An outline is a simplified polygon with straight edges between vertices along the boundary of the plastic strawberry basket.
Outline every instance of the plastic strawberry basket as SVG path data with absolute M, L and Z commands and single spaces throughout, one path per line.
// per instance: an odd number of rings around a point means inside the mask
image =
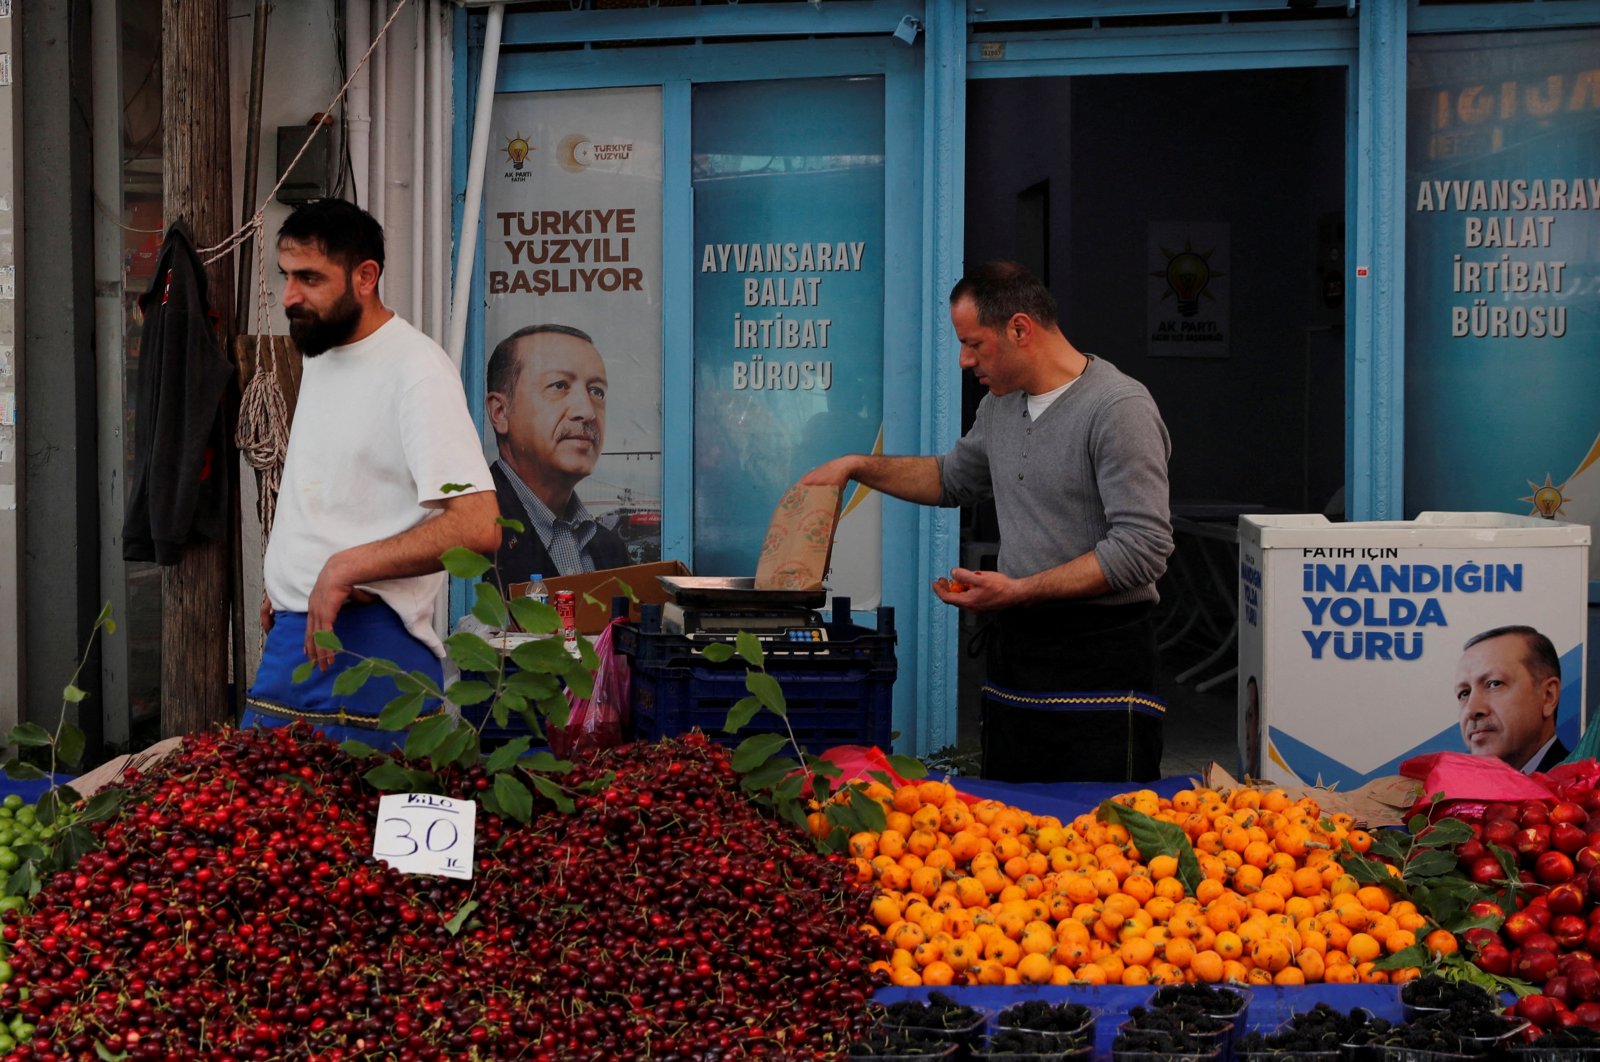
M 897 670 L 892 608 L 879 608 L 877 630 L 845 622 L 826 625 L 826 641 L 763 640 L 766 669 L 780 685 L 786 704 L 788 724 L 805 750 L 815 752 L 842 745 L 873 745 L 887 750 L 891 744 L 892 688 Z M 620 624 L 615 633 L 617 646 L 631 665 L 631 719 L 636 740 L 676 736 L 697 728 L 724 744 L 734 744 L 756 733 L 787 733 L 784 721 L 769 711 L 761 711 L 735 735 L 722 733 L 729 709 L 748 694 L 745 662 L 737 656 L 722 664 L 712 663 L 699 654 L 708 640 L 650 629 L 656 615 L 651 611 L 636 625 Z M 848 615 L 847 607 L 836 607 L 836 614 Z

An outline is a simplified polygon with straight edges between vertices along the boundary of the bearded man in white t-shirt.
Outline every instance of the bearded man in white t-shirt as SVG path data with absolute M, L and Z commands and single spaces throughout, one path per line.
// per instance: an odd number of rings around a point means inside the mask
M 347 202 L 329 199 L 299 207 L 278 231 L 278 263 L 284 279 L 283 306 L 304 364 L 274 523 L 266 552 L 262 624 L 268 638 L 241 725 L 276 726 L 307 719 L 336 741 L 352 737 L 374 745 L 399 745 L 406 735 L 378 730 L 375 717 L 398 692 L 391 679 L 371 679 L 355 693 L 335 694 L 336 675 L 362 657 L 382 657 L 441 681 L 443 647 L 434 629 L 434 607 L 446 577 L 439 557 L 454 546 L 492 554 L 501 540 L 496 495 L 456 368 L 440 347 L 384 306 L 377 291 L 385 257 L 382 228 L 370 214 Z M 315 633 L 332 629 L 348 652 L 341 655 L 315 645 Z M 317 665 L 306 682 L 293 683 L 292 674 L 309 658 Z M 424 706 L 424 717 L 441 710 L 437 704 Z

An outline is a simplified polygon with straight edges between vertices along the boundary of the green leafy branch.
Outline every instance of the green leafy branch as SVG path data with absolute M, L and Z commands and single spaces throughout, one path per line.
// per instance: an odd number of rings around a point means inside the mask
M 86 749 L 86 737 L 81 728 L 67 722 L 70 705 L 83 703 L 88 694 L 77 684 L 98 633 L 115 634 L 116 626 L 108 601 L 96 618 L 72 676 L 63 690 L 63 702 L 53 733 L 30 721 L 15 725 L 6 740 L 20 754 L 4 764 L 6 776 L 23 781 L 49 780 L 50 785 L 32 806 L 17 796 L 7 797 L 4 817 L 11 820 L 0 827 L 0 890 L 6 897 L 31 897 L 52 874 L 73 867 L 81 856 L 96 847 L 98 842 L 88 825 L 110 817 L 123 803 L 127 792 L 119 788 L 105 789 L 86 802 L 74 788 L 56 780 L 62 766 L 77 768 Z M 48 772 L 21 758 L 20 749 L 48 749 Z
M 746 665 L 746 695 L 729 709 L 723 727 L 724 733 L 736 734 L 765 710 L 781 719 L 785 732 L 756 734 L 743 739 L 733 752 L 732 767 L 741 774 L 741 787 L 757 801 L 772 808 L 780 817 L 809 830 L 808 813 L 822 813 L 827 828 L 812 833 L 818 849 L 824 852 L 838 852 L 846 849 L 850 836 L 861 831 L 880 833 L 888 826 L 883 806 L 865 792 L 869 783 L 857 780 L 841 784 L 842 770 L 834 763 L 804 750 L 789 720 L 787 702 L 778 679 L 767 670 L 764 651 L 758 638 L 741 630 L 732 644 L 719 642 L 706 645 L 698 654 L 712 664 L 724 664 L 738 656 Z M 889 755 L 889 765 L 904 780 L 926 777 L 926 767 L 915 758 Z M 883 771 L 871 771 L 867 778 L 892 786 L 892 776 Z
M 1113 799 L 1107 799 L 1098 808 L 1096 814 L 1103 821 L 1121 825 L 1128 830 L 1130 839 L 1145 863 L 1157 855 L 1170 855 L 1178 861 L 1178 876 L 1189 895 L 1193 894 L 1205 877 L 1191 842 L 1181 826 L 1153 818 Z
M 573 790 L 559 781 L 573 766 L 545 751 L 528 757 L 534 739 L 543 740 L 548 726 L 564 727 L 570 717 L 566 689 L 583 698 L 591 695 L 599 660 L 588 638 L 578 637 L 579 656 L 573 657 L 558 636 L 525 641 L 505 653 L 475 632 L 457 632 L 444 641 L 448 655 L 462 671 L 484 677 L 463 678 L 442 689 L 423 671 L 406 671 L 388 659 L 363 657 L 346 649 L 333 631 L 316 631 L 315 645 L 358 660 L 334 679 L 333 694 L 348 697 L 374 677 L 392 679 L 399 693 L 378 714 L 378 728 L 389 731 L 410 729 L 402 751 L 410 767 L 357 740 L 345 740 L 340 747 L 355 757 L 380 759 L 362 777 L 379 791 L 438 791 L 437 773 L 453 766 L 466 769 L 481 762 L 492 783 L 476 796 L 486 811 L 526 823 L 532 816 L 535 791 L 564 812 L 574 811 Z M 499 587 L 483 578 L 494 565 L 483 555 L 458 546 L 440 556 L 449 575 L 474 582 L 475 601 L 470 613 L 492 630 L 506 630 L 512 620 L 526 633 L 551 636 L 559 632 L 559 615 L 552 606 L 526 597 L 507 600 Z M 530 735 L 515 738 L 483 757 L 482 727 L 441 707 L 445 701 L 464 709 L 487 703 L 484 726 L 491 720 L 504 730 L 514 715 L 526 725 Z M 310 660 L 295 670 L 296 684 L 310 678 L 314 664 Z M 499 517 L 499 525 L 521 532 L 520 522 Z M 424 711 L 435 705 L 441 709 L 418 722 Z
M 1441 928 L 1458 937 L 1474 928 L 1498 929 L 1505 916 L 1472 914 L 1472 905 L 1490 901 L 1501 910 L 1514 909 L 1518 882 L 1514 863 L 1509 853 L 1493 845 L 1488 846 L 1503 868 L 1506 878 L 1490 885 L 1477 884 L 1460 871 L 1454 849 L 1472 836 L 1471 826 L 1459 819 L 1444 818 L 1432 823 L 1429 812 L 1417 812 L 1405 824 L 1405 828 L 1373 831 L 1373 843 L 1366 853 L 1357 853 L 1345 839 L 1336 855 L 1341 866 L 1362 885 L 1386 886 L 1413 903 L 1428 922 L 1419 935 Z M 1508 990 L 1523 994 L 1532 988 L 1524 982 L 1486 972 L 1459 954 L 1437 954 L 1420 942 L 1376 961 L 1374 967 L 1383 970 L 1417 967 L 1456 980 L 1466 980 L 1496 991 Z M 1443 797 L 1435 794 L 1429 809 Z

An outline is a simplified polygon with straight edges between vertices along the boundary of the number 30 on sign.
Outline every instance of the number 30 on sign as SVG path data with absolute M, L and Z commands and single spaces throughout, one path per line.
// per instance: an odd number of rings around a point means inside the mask
M 385 794 L 380 800 L 378 819 L 374 834 L 373 856 L 404 873 L 452 877 L 467 880 L 472 879 L 476 802 L 431 794 Z

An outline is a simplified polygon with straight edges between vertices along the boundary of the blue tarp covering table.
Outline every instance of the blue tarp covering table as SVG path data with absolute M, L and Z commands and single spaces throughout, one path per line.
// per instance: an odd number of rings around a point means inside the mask
M 942 991 L 959 1002 L 988 1011 L 992 1032 L 995 1014 L 1009 1006 L 1038 998 L 1052 1003 L 1071 1002 L 1090 1007 L 1096 1014 L 1095 1059 L 1110 1059 L 1112 1044 L 1130 1008 L 1147 1004 L 1157 986 L 967 986 L 938 989 L 923 987 L 887 987 L 874 992 L 874 1002 L 889 1003 L 924 999 L 933 991 Z M 1294 1014 L 1312 1009 L 1319 1001 L 1345 1013 L 1358 1007 L 1396 1023 L 1404 1018 L 1396 985 L 1312 985 L 1296 987 L 1260 987 L 1228 986 L 1250 996 L 1244 1031 L 1271 1032 Z
M 992 1016 L 1007 1007 L 1033 998 L 1054 1002 L 1070 1001 L 1088 1006 L 1096 1012 L 1096 1059 L 1109 1059 L 1118 1027 L 1125 1019 L 1130 1008 L 1146 1004 L 1156 990 L 1156 986 L 1045 986 L 886 987 L 874 992 L 874 1000 L 885 1003 L 926 998 L 931 991 L 942 991 L 960 1002 L 984 1009 Z M 1151 782 L 1019 784 L 956 776 L 945 779 L 962 792 L 986 799 L 996 799 L 1039 815 L 1053 815 L 1065 822 L 1094 809 L 1110 797 L 1145 787 L 1166 798 L 1193 785 L 1192 777 L 1166 778 Z M 1360 1007 L 1379 1017 L 1398 1022 L 1403 1016 L 1396 986 L 1358 984 L 1252 988 L 1230 986 L 1251 996 L 1244 1031 L 1271 1032 L 1293 1015 L 1323 1002 L 1343 1012 Z

